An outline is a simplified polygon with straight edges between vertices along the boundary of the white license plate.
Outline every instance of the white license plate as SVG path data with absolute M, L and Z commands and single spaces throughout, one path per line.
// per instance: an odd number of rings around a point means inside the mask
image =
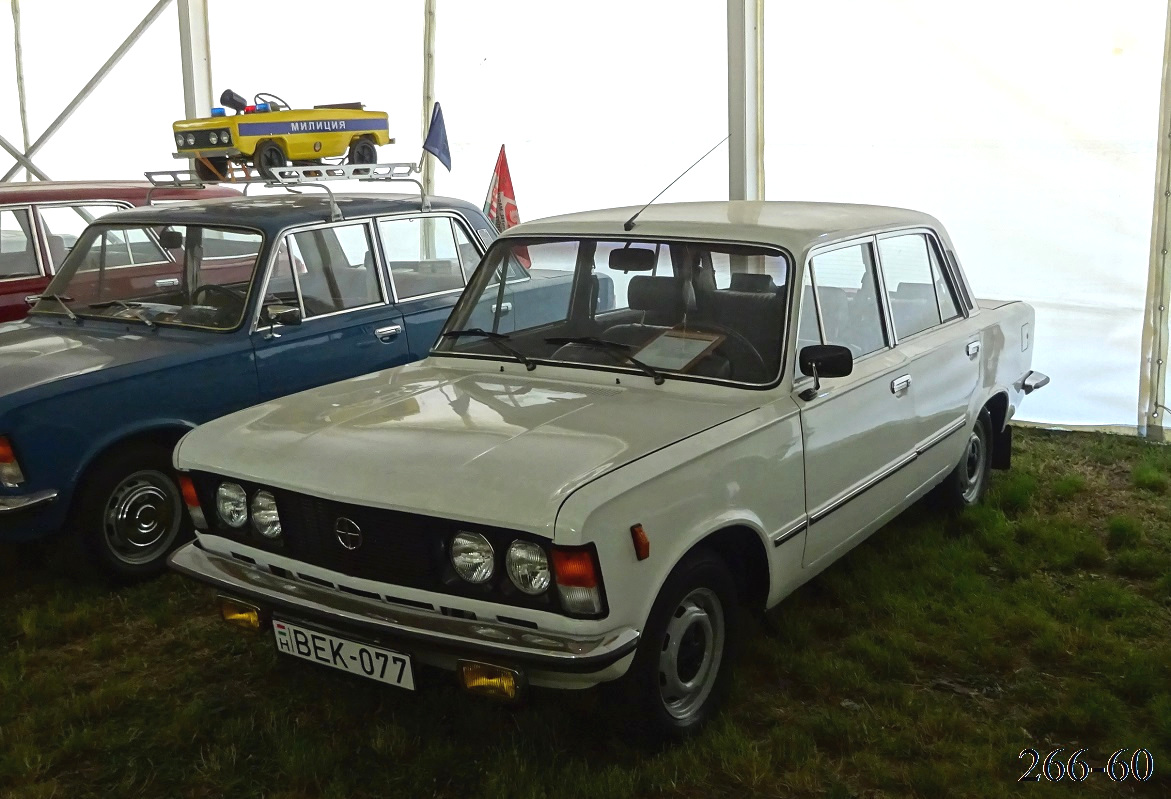
M 399 653 L 351 641 L 300 627 L 285 621 L 274 619 L 273 626 L 277 649 L 280 652 L 409 690 L 414 690 L 413 674 L 409 657 Z

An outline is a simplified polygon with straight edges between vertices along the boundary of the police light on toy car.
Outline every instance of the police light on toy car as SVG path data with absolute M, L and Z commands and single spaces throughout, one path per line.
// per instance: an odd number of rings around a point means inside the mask
M 270 491 L 260 490 L 254 497 L 251 503 L 251 510 L 253 526 L 264 538 L 275 539 L 280 537 L 282 533 L 281 523 L 275 497 Z
M 233 528 L 241 528 L 248 520 L 248 501 L 246 493 L 242 487 L 234 483 L 223 483 L 218 488 L 216 494 L 217 513 L 224 523 Z
M 478 533 L 462 531 L 453 536 L 450 549 L 450 559 L 457 574 L 467 582 L 475 584 L 485 583 L 493 577 L 495 564 L 493 547 L 486 537 Z
M 15 488 L 24 483 L 25 478 L 10 443 L 6 437 L 0 436 L 0 484 L 7 488 Z
M 542 547 L 532 542 L 517 540 L 510 545 L 506 557 L 506 570 L 510 580 L 514 586 L 525 594 L 538 595 L 547 590 L 551 581 L 551 574 L 547 557 Z

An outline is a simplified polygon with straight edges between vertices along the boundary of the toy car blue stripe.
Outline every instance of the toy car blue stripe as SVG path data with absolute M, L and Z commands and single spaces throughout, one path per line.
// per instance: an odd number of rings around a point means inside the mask
M 311 120 L 279 122 L 241 122 L 238 126 L 240 136 L 275 135 L 283 134 L 353 132 L 388 130 L 388 121 L 379 119 L 323 119 L 319 120 Z

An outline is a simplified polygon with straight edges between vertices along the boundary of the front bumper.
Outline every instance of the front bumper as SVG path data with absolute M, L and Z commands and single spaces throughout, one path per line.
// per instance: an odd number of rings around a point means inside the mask
M 172 568 L 222 592 L 292 616 L 391 642 L 438 666 L 453 667 L 457 658 L 479 659 L 548 674 L 580 675 L 601 673 L 632 655 L 639 641 L 640 632 L 631 628 L 621 628 L 598 635 L 577 636 L 534 630 L 484 620 L 464 619 L 406 608 L 278 576 L 233 559 L 208 552 L 194 542 L 177 549 L 168 559 Z
M 58 494 L 57 490 L 44 490 L 32 494 L 11 496 L 0 496 L 0 516 L 5 516 L 36 508 L 50 504 L 57 499 Z
M 180 159 L 194 159 L 200 157 L 219 157 L 236 158 L 243 155 L 242 151 L 235 147 L 223 147 L 221 148 L 210 148 L 187 150 L 173 153 L 173 158 Z

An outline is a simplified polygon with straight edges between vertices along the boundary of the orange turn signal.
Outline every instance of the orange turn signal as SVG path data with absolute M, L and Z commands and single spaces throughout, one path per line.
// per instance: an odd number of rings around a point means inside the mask
M 560 586 L 570 587 L 593 588 L 597 586 L 598 580 L 596 566 L 591 552 L 586 549 L 572 549 L 554 548 L 552 552 L 554 571 L 557 582 Z
M 6 437 L 0 436 L 0 464 L 8 464 L 15 463 L 15 455 L 11 445 Z
M 641 561 L 649 558 L 650 552 L 650 543 L 642 525 L 640 523 L 632 526 L 630 530 L 637 559 Z
M 184 473 L 179 476 L 179 482 L 183 499 L 186 505 L 190 508 L 194 507 L 198 508 L 200 505 L 197 493 L 191 478 Z

